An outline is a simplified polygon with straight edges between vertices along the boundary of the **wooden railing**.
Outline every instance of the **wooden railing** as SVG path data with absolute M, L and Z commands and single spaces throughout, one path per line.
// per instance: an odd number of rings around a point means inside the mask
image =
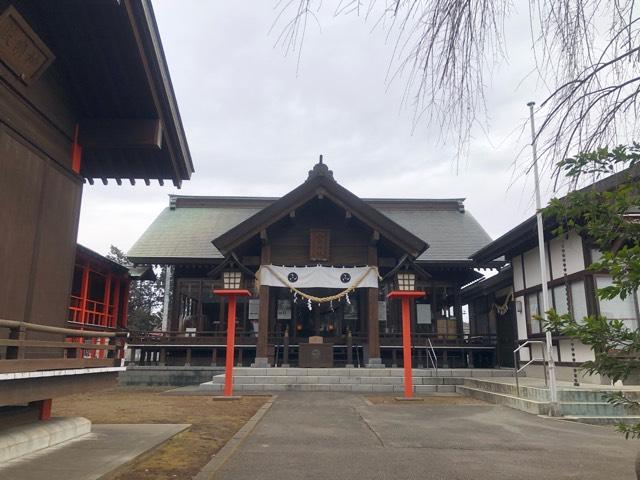
M 154 332 L 130 332 L 129 344 L 154 346 L 155 345 L 226 345 L 226 337 L 224 332 L 203 331 L 191 332 L 165 331 L 158 331 Z M 476 346 L 496 346 L 497 335 L 444 334 L 432 333 L 413 333 L 412 338 L 412 344 L 416 346 L 427 346 L 429 339 L 434 347 L 447 346 L 471 347 Z M 382 346 L 402 346 L 402 335 L 398 333 L 385 333 L 380 335 L 380 342 Z M 258 336 L 252 332 L 241 332 L 236 334 L 236 344 L 240 346 L 245 345 L 256 345 Z M 325 342 L 336 344 L 346 344 L 346 335 L 325 337 Z M 354 333 L 352 339 L 354 345 L 367 343 L 368 339 L 366 335 L 359 333 Z M 269 344 L 282 342 L 282 335 L 269 335 Z M 290 337 L 291 344 L 298 342 L 294 337 Z
M 0 329 L 9 329 L 8 338 L 0 338 L 0 355 L 4 346 L 6 351 L 0 358 L 0 373 L 29 372 L 43 370 L 108 367 L 121 365 L 124 351 L 124 341 L 128 332 L 111 332 L 88 330 L 80 330 L 35 324 L 31 323 L 0 319 Z M 26 334 L 30 331 L 44 333 L 64 335 L 64 340 L 42 340 L 28 339 Z M 30 354 L 30 350 L 38 349 L 37 354 Z M 53 355 L 56 350 L 59 355 Z

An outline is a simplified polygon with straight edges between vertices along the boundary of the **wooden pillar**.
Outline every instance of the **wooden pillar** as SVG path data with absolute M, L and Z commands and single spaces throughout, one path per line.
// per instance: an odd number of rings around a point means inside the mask
M 25 359 L 25 348 L 21 345 L 16 346 L 8 346 L 6 350 L 6 359 Z M 14 340 L 22 341 L 26 340 L 26 327 L 22 325 L 17 328 L 10 328 L 9 339 Z
M 112 282 L 112 274 L 110 273 L 106 276 L 105 285 L 103 300 L 103 317 L 100 325 L 104 326 L 111 327 L 116 325 L 111 325 L 109 321 L 110 305 L 111 290 Z
M 217 348 L 212 348 L 211 361 L 211 366 L 217 366 Z
M 284 333 L 283 342 L 283 358 L 282 367 L 286 367 L 285 368 L 289 367 L 289 327 L 287 326 Z
M 39 420 L 46 421 L 50 419 L 51 415 L 52 399 L 44 399 L 46 400 L 41 400 L 33 402 L 30 402 L 29 406 L 34 405 L 38 410 L 39 416 Z
M 269 306 L 270 287 L 262 284 L 259 289 L 259 299 L 258 335 L 256 349 L 256 357 L 254 366 L 263 368 L 268 366 L 268 337 L 270 304 Z M 262 246 L 261 257 L 261 265 L 267 265 L 271 263 L 271 252 L 270 245 L 267 244 Z
M 186 359 L 185 366 L 190 366 L 192 361 L 192 350 L 191 348 L 187 348 L 186 351 Z
M 379 321 L 378 288 L 369 288 L 367 291 L 367 324 L 368 328 L 369 366 L 382 366 L 380 350 Z M 368 265 L 373 266 L 378 266 L 378 256 L 377 247 L 375 244 L 368 247 Z
M 238 348 L 238 356 L 237 365 L 238 367 L 242 367 L 243 363 L 243 348 Z
M 86 318 L 87 314 L 86 313 L 88 296 L 89 286 L 90 270 L 88 261 L 83 267 L 81 290 L 80 297 L 81 301 L 80 306 L 81 311 L 80 316 L 80 323 L 85 324 L 87 319 Z
M 166 350 L 165 348 L 161 348 L 160 350 L 159 361 L 159 365 L 161 366 L 165 366 L 166 364 Z
M 120 303 L 121 283 L 121 279 L 116 277 L 113 304 L 113 311 L 114 327 L 117 328 L 122 325 L 119 320 L 120 312 Z
M 313 305 L 313 310 L 312 312 L 313 316 L 313 320 L 314 330 L 313 335 L 319 335 L 320 333 L 321 324 L 320 313 L 320 309 L 318 305 Z
M 459 335 L 457 338 L 458 340 L 462 338 L 461 336 L 464 332 L 463 326 L 462 309 L 460 290 L 460 287 L 457 283 L 454 287 L 454 314 L 456 318 L 457 326 L 457 334 Z
M 122 314 L 122 327 L 126 329 L 127 325 L 128 307 L 130 291 L 130 281 L 128 278 L 124 283 L 123 301 Z

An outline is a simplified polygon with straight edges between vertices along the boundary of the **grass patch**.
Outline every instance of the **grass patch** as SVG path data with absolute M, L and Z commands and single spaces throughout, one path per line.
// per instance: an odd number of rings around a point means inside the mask
M 194 396 L 160 395 L 165 389 L 148 389 L 120 387 L 88 394 L 80 394 L 60 398 L 53 402 L 53 414 L 57 416 L 81 416 L 89 419 L 96 424 L 163 424 L 190 423 L 192 427 L 174 437 L 114 477 L 119 480 L 160 480 L 192 478 L 210 459 L 257 411 L 271 397 L 267 396 L 246 396 L 235 402 L 215 402 L 208 396 Z

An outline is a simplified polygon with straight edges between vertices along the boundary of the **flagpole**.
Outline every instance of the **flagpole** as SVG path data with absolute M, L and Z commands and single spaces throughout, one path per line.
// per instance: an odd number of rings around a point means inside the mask
M 543 319 L 546 319 L 546 313 L 550 308 L 547 284 L 547 273 L 546 252 L 544 238 L 544 231 L 542 213 L 538 164 L 535 127 L 534 118 L 534 108 L 535 102 L 531 101 L 527 105 L 530 111 L 530 117 L 532 141 L 531 141 L 533 160 L 536 206 L 537 229 L 540 266 L 542 293 L 542 311 L 540 312 Z M 550 402 L 550 415 L 555 416 L 559 415 L 555 362 L 553 354 L 552 333 L 547 329 L 545 329 L 546 341 L 546 352 L 547 366 L 549 378 Z

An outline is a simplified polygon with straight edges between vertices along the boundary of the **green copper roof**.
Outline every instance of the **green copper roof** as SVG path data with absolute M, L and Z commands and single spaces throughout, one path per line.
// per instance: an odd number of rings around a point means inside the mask
M 171 196 L 171 207 L 165 208 L 127 253 L 128 257 L 135 263 L 188 263 L 200 261 L 212 261 L 223 257 L 210 242 L 275 201 L 275 198 L 255 197 L 207 197 Z M 429 244 L 429 248 L 419 257 L 418 261 L 445 262 L 468 261 L 470 255 L 490 242 L 491 238 L 470 213 L 464 210 L 463 199 L 430 200 L 426 199 L 362 199 L 386 216 Z

